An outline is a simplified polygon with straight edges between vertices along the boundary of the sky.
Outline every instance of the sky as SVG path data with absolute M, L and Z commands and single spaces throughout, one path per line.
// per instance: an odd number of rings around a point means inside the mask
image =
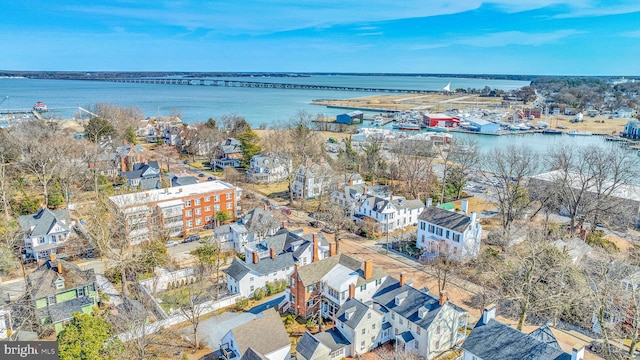
M 0 57 L 0 70 L 97 71 L 312 72 L 564 75 L 597 75 L 640 76 L 640 0 L 337 0 L 315 1 L 253 0 L 199 1 L 177 0 L 54 0 L 1 0 L 0 41 L 3 51 Z

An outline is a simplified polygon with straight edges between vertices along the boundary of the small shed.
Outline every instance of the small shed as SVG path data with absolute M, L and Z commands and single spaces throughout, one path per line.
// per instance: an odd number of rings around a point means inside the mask
M 337 115 L 336 119 L 336 123 L 347 124 L 349 125 L 354 124 L 359 124 L 363 122 L 364 117 L 364 113 L 361 111 L 353 111 L 351 112 L 345 113 Z

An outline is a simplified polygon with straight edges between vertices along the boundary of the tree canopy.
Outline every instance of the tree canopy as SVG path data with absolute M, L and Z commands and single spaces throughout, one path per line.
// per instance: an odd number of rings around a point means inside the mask
M 111 324 L 101 317 L 78 313 L 74 313 L 71 321 L 64 325 L 63 330 L 59 333 L 57 338 L 59 350 L 59 356 L 60 360 L 76 360 L 115 359 L 122 351 L 122 344 L 118 339 L 113 337 Z

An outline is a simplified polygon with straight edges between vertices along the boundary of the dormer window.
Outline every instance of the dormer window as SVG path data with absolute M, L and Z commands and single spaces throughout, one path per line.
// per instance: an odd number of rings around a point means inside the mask
M 65 282 L 63 278 L 62 277 L 58 277 L 55 281 L 54 283 L 57 290 L 64 289 Z
M 418 315 L 420 319 L 423 319 L 425 317 L 429 310 L 425 307 L 423 305 L 418 311 Z
M 395 300 L 395 305 L 397 306 L 401 304 L 407 296 L 408 294 L 407 292 L 403 292 L 403 293 L 396 295 Z

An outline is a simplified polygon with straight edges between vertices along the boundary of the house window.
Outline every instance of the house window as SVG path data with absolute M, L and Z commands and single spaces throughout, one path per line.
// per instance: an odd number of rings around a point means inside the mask
M 436 334 L 439 335 L 441 331 L 441 328 L 439 324 L 436 329 Z
M 230 210 L 231 209 L 232 209 L 233 204 L 231 203 L 227 203 L 226 205 L 226 209 Z
M 201 215 L 201 210 L 202 209 L 198 208 L 196 209 L 195 210 L 195 214 L 197 215 Z
M 206 196 L 204 199 L 204 202 L 210 202 L 210 196 Z
M 456 242 L 460 242 L 460 234 L 454 234 L 453 236 L 453 240 Z
M 376 325 L 374 322 L 372 325 L 372 330 L 375 330 L 376 329 Z
M 366 284 L 362 284 L 364 285 L 361 285 L 360 290 L 361 291 L 367 290 L 366 289 Z
M 229 200 L 233 199 L 232 198 L 232 193 L 227 193 L 226 195 L 226 199 Z
M 201 218 L 197 218 L 196 220 L 196 224 L 197 226 L 202 225 L 202 220 Z
M 214 198 L 214 202 L 218 202 L 220 201 L 220 197 L 219 195 L 215 195 Z
M 83 297 L 84 295 L 84 288 L 79 288 L 75 291 L 77 292 L 77 297 Z
M 220 205 L 214 205 L 214 211 L 216 212 L 220 211 Z
M 382 279 L 378 279 L 375 281 L 375 285 L 377 286 L 381 284 L 382 283 Z
M 307 292 L 312 292 L 313 290 L 313 285 L 309 285 L 308 287 L 307 285 Z
M 434 225 L 429 224 L 431 225 L 428 226 L 428 232 L 430 233 L 434 233 Z
M 367 315 L 367 319 L 371 319 L 371 313 L 368 313 Z
M 364 350 L 365 348 L 365 341 L 362 341 L 361 344 L 361 350 Z
M 192 210 L 186 210 L 185 212 L 185 216 L 187 217 L 191 217 L 192 215 Z
M 38 243 L 41 244 L 45 243 L 45 241 L 44 237 L 39 237 L 38 239 Z
M 250 288 L 250 292 L 253 292 L 254 290 L 254 285 L 251 285 Z
M 187 220 L 186 225 L 188 228 L 194 227 L 193 226 L 193 222 L 192 220 Z
M 399 324 L 402 325 L 403 323 L 403 319 L 401 316 L 399 319 Z
M 445 237 L 448 238 L 449 238 L 450 234 L 450 231 L 448 230 L 446 230 L 445 235 L 446 233 Z
M 194 200 L 194 202 L 196 206 L 200 205 L 200 199 L 198 198 Z
M 371 343 L 374 343 L 375 339 L 375 336 L 372 336 L 371 339 Z
M 421 328 L 420 326 L 416 326 L 416 331 L 419 336 L 421 333 Z
M 55 295 L 52 295 L 48 296 L 47 300 L 49 305 L 57 303 L 56 302 L 56 300 Z
M 435 344 L 435 348 L 438 349 L 441 347 L 439 346 L 440 344 L 438 339 Z
M 414 344 L 415 349 L 418 349 L 419 347 L 419 342 L 420 341 L 416 340 L 415 339 Z
M 211 210 L 211 206 L 206 206 L 205 208 L 205 212 L 210 212 Z
M 395 320 L 395 314 L 393 313 L 391 313 L 391 319 L 394 320 Z
M 254 280 L 254 277 L 250 277 L 249 280 L 251 282 L 255 281 Z
M 205 216 L 205 221 L 208 222 L 212 220 L 212 217 L 210 216 Z
M 366 329 L 364 327 L 361 332 L 362 336 L 363 335 L 366 333 Z
M 436 229 L 436 233 L 438 236 L 442 236 L 443 232 L 443 229 L 439 227 Z
M 186 208 L 187 207 L 190 207 L 191 205 L 191 200 L 187 200 L 185 203 Z

